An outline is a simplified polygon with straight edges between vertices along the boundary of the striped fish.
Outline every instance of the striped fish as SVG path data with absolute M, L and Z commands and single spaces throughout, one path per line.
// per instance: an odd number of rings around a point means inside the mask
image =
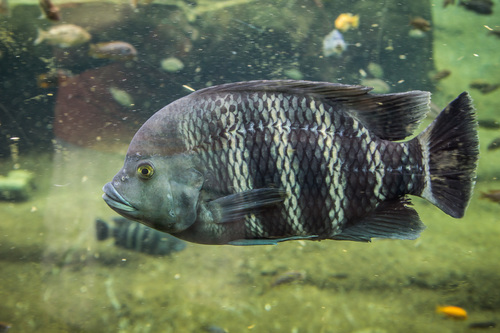
M 428 128 L 410 141 L 400 142 L 412 134 L 429 110 L 430 93 L 419 91 L 379 95 L 370 93 L 371 87 L 304 81 L 251 81 L 215 86 L 197 91 L 166 106 L 151 117 L 138 131 L 130 144 L 124 165 L 111 182 L 105 185 L 103 198 L 109 206 L 121 215 L 188 241 L 206 244 L 233 244 L 238 245 L 275 244 L 280 241 L 296 239 L 320 240 L 324 239 L 368 241 L 372 238 L 416 239 L 424 228 L 407 195 L 423 197 L 454 218 L 462 217 L 470 199 L 474 183 L 478 152 L 478 140 L 474 110 L 468 93 L 464 92 L 448 105 Z
M 99 241 L 103 241 L 109 238 L 114 238 L 116 246 L 136 251 L 154 255 L 167 255 L 171 253 L 183 250 L 186 246 L 185 242 L 170 235 L 150 228 L 144 225 L 139 224 L 122 217 L 113 218 L 114 225 L 101 219 L 96 219 L 96 236 Z

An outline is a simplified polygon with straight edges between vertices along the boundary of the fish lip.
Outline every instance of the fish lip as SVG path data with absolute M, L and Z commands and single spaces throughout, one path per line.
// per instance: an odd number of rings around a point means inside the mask
M 113 209 L 119 213 L 125 213 L 123 214 L 134 212 L 138 210 L 120 195 L 115 188 L 111 183 L 106 183 L 102 189 L 105 192 L 102 196 L 103 200 Z

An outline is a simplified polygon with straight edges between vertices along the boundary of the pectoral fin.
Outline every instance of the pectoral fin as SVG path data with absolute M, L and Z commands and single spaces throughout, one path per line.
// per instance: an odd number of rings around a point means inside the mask
M 217 223 L 221 223 L 232 222 L 240 220 L 249 214 L 256 213 L 266 208 L 280 204 L 287 196 L 286 191 L 278 188 L 263 188 L 259 189 L 255 189 L 230 195 L 216 199 L 210 202 L 211 210 L 216 212 L 221 217 L 217 219 Z

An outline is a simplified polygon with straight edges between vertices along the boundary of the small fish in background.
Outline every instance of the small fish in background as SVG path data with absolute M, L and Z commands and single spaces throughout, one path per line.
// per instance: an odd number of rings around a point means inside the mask
M 486 94 L 490 93 L 494 91 L 500 87 L 500 84 L 493 84 L 481 79 L 479 79 L 473 81 L 469 84 L 470 88 L 479 90 L 482 94 Z
M 466 320 L 467 318 L 467 314 L 466 310 L 460 307 L 448 305 L 444 305 L 446 306 L 437 306 L 436 308 L 436 312 L 440 314 L 444 315 L 450 318 L 460 320 Z
M 494 328 L 496 327 L 496 323 L 493 321 L 487 321 L 483 322 L 474 322 L 469 324 L 468 327 L 470 329 L 487 329 Z
M 137 0 L 129 0 L 129 3 L 131 7 L 134 11 L 137 11 L 138 6 L 138 2 L 140 1 Z
M 288 284 L 293 283 L 299 281 L 304 281 L 306 277 L 306 272 L 302 271 L 301 271 L 291 270 L 293 271 L 288 271 L 279 275 L 272 283 L 271 286 L 274 287 L 279 286 L 277 285 Z
M 500 129 L 500 122 L 494 119 L 478 119 L 478 126 L 482 128 L 489 129 Z
M 204 325 L 206 326 L 202 326 L 201 328 L 204 332 L 211 333 L 228 333 L 228 332 L 225 328 L 215 325 Z
M 96 219 L 96 233 L 98 241 L 103 241 L 109 238 L 115 238 L 115 245 L 123 248 L 153 255 L 166 255 L 183 250 L 186 246 L 185 242 L 173 236 L 150 228 L 144 225 L 134 222 L 122 217 L 113 217 L 113 225 L 101 219 Z
M 11 327 L 11 324 L 4 322 L 0 322 L 0 333 L 7 333 Z
M 347 44 L 346 44 L 342 35 L 337 29 L 333 29 L 329 34 L 324 37 L 323 42 L 323 52 L 324 56 L 328 57 L 333 55 L 340 56 L 347 48 Z
M 437 72 L 432 73 L 430 76 L 431 80 L 435 81 L 439 81 L 444 79 L 450 76 L 451 75 L 451 71 L 446 69 L 444 69 Z
M 449 5 L 453 5 L 455 4 L 455 0 L 444 0 L 443 3 L 443 7 L 445 8 Z
M 490 31 L 488 31 L 488 35 L 490 35 L 494 36 L 498 38 L 500 38 L 500 30 L 491 29 L 487 29 Z
M 64 69 L 53 69 L 46 73 L 41 74 L 37 76 L 37 86 L 44 89 L 57 87 L 64 82 L 69 78 L 73 76 L 72 72 L 68 70 Z
M 487 192 L 481 192 L 480 198 L 482 199 L 486 199 L 496 203 L 500 203 L 500 190 L 490 190 Z
M 487 150 L 489 151 L 498 150 L 496 149 L 500 148 L 500 138 L 496 138 L 487 146 Z
M 411 19 L 409 23 L 409 25 L 415 29 L 425 32 L 430 31 L 431 29 L 431 23 L 427 20 L 421 17 L 416 17 L 412 19 Z
M 353 29 L 358 28 L 359 24 L 359 15 L 354 15 L 350 13 L 342 13 L 336 18 L 335 23 L 335 28 L 343 32 L 345 32 L 351 29 Z
M 473 11 L 479 14 L 486 15 L 491 15 L 493 12 L 492 8 L 494 4 L 492 0 L 461 0 L 458 4 L 464 7 L 468 10 Z
M 42 17 L 44 17 L 51 21 L 59 21 L 61 20 L 61 16 L 59 10 L 59 8 L 52 3 L 51 0 L 39 0 L 39 5 L 41 9 L 42 13 Z
M 67 48 L 83 44 L 87 42 L 91 39 L 91 35 L 87 31 L 81 27 L 73 24 L 64 24 L 60 25 L 56 25 L 45 31 L 41 29 L 38 29 L 38 36 L 33 45 L 37 45 L 45 41 L 46 42 L 51 45 L 54 45 L 63 48 Z
M 8 0 L 0 0 L 0 15 L 5 16 L 9 16 L 10 14 L 10 10 Z
M 137 51 L 134 46 L 126 42 L 120 41 L 113 41 L 109 42 L 103 42 L 90 45 L 89 50 L 89 56 L 100 59 L 107 59 L 119 61 L 136 60 L 137 58 Z

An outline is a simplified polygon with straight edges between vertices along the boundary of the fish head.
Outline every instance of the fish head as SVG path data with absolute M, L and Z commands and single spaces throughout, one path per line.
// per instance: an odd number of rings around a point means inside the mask
M 149 227 L 168 233 L 176 233 L 184 230 L 191 226 L 196 220 L 199 195 L 204 181 L 203 175 L 190 165 L 188 157 L 182 156 L 127 156 L 122 169 L 115 176 L 112 181 L 103 186 L 103 198 L 110 207 L 122 216 L 142 223 Z

